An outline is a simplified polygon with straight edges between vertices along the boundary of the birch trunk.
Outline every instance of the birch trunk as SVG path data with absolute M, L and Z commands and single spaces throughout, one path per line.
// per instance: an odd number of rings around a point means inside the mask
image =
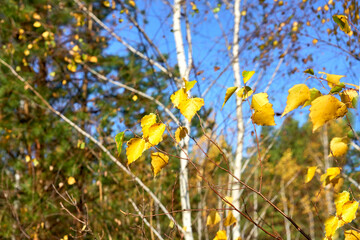
M 236 106 L 237 128 L 237 143 L 235 156 L 234 161 L 232 165 L 233 169 L 232 168 L 233 173 L 237 178 L 241 179 L 241 173 L 243 153 L 243 148 L 244 126 L 242 112 L 242 99 L 236 97 Z M 234 5 L 234 24 L 233 47 L 233 52 L 232 50 L 233 59 L 232 66 L 234 74 L 235 81 L 234 85 L 240 87 L 241 85 L 240 69 L 239 62 L 239 32 L 241 16 L 240 11 L 241 0 L 235 0 Z M 234 216 L 237 220 L 237 224 L 233 227 L 232 231 L 232 235 L 233 239 L 237 239 L 241 236 L 240 229 L 240 214 L 234 210 Z M 235 188 L 232 192 L 233 203 L 236 208 L 240 209 L 240 190 L 238 186 L 231 185 Z
M 187 167 L 188 161 L 186 160 L 188 156 L 189 136 L 187 135 L 180 144 L 181 149 L 180 156 L 180 172 L 179 179 L 180 189 L 181 207 L 183 211 L 182 214 L 182 219 L 183 227 L 185 231 L 184 240 L 193 240 L 192 226 L 191 217 L 189 192 L 188 181 L 188 171 Z M 182 87 L 183 83 L 182 80 L 183 78 L 188 79 L 186 75 L 187 71 L 187 65 L 184 48 L 182 33 L 181 28 L 181 4 L 182 0 L 175 0 L 173 8 L 173 31 L 175 40 L 177 56 L 177 60 L 180 72 L 180 82 L 177 83 L 178 87 Z M 190 135 L 190 124 L 185 118 L 184 125 L 188 130 Z
M 288 206 L 286 196 L 284 182 L 284 180 L 281 180 L 281 190 L 280 192 L 285 214 L 289 214 Z M 286 219 L 284 217 L 284 222 L 286 234 L 286 238 L 287 240 L 291 240 L 290 222 Z
M 322 129 L 322 142 L 324 154 L 324 171 L 325 173 L 327 169 L 331 167 L 331 163 L 329 157 L 328 158 L 329 152 L 329 148 L 328 133 L 327 124 L 325 124 Z M 330 185 L 327 185 L 325 188 L 325 194 L 328 212 L 329 215 L 333 214 L 335 211 L 333 204 L 333 194 L 331 191 Z

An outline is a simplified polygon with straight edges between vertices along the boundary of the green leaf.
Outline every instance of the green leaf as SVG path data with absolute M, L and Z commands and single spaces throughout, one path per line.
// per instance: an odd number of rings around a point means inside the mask
M 118 133 L 115 137 L 115 140 L 118 152 L 118 156 L 120 156 L 122 150 L 122 146 L 124 137 L 124 132 L 122 132 Z
M 314 70 L 312 69 L 307 69 L 303 72 L 305 73 L 309 73 L 308 74 L 314 75 Z
M 337 23 L 341 30 L 347 34 L 349 34 L 351 32 L 351 28 L 348 22 L 348 20 L 347 16 L 343 15 L 333 15 L 333 20 L 334 20 L 336 24 Z
M 344 83 L 340 83 L 340 84 L 333 87 L 330 91 L 330 93 L 339 93 L 345 86 L 345 84 Z
M 303 108 L 307 106 L 311 105 L 311 102 L 322 95 L 320 91 L 315 88 L 311 88 L 313 89 L 310 89 L 310 99 L 304 103 L 303 107 L 301 108 Z

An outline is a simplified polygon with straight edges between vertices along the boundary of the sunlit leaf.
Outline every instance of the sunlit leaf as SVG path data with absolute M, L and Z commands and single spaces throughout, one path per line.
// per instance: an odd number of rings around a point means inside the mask
M 251 108 L 253 108 L 255 110 L 260 110 L 262 106 L 263 106 L 268 103 L 269 103 L 268 98 L 268 94 L 266 93 L 257 93 L 259 94 L 254 94 L 252 98 Z
M 226 202 L 228 202 L 232 204 L 233 200 L 233 198 L 229 196 L 226 196 L 223 201 L 226 205 L 230 206 L 231 205 Z
M 142 154 L 145 150 L 145 140 L 141 138 L 132 138 L 127 142 L 127 146 L 126 153 L 128 161 L 128 165 L 137 160 Z
M 353 100 L 358 98 L 358 93 L 357 91 L 353 89 L 348 89 L 350 90 L 344 90 L 344 91 L 340 93 L 341 101 L 346 104 L 347 108 L 356 108 L 356 104 Z
M 255 110 L 251 118 L 252 118 L 253 122 L 258 125 L 262 125 L 271 126 L 276 125 L 275 123 L 274 116 L 275 114 L 271 103 L 266 103 L 266 104 L 259 108 L 258 106 L 258 110 Z
M 339 215 L 342 213 L 342 208 L 344 204 L 350 200 L 349 198 L 350 196 L 349 192 L 345 191 L 344 191 L 341 193 L 337 194 L 336 198 L 334 202 L 336 207 L 336 214 Z
M 244 84 L 245 84 L 250 80 L 253 75 L 254 75 L 255 71 L 243 71 L 242 73 Z
M 71 178 L 70 176 L 67 180 L 68 185 L 72 185 L 76 183 L 76 182 L 75 178 L 71 176 Z
M 325 95 L 317 98 L 312 102 L 312 105 L 310 109 L 310 114 L 309 114 L 311 121 L 313 124 L 313 132 L 330 120 L 336 119 L 340 117 L 343 117 L 347 112 L 347 110 L 346 105 L 333 96 L 329 95 Z
M 141 125 L 144 139 L 145 137 L 146 139 L 149 135 L 149 129 L 152 125 L 156 123 L 156 115 L 154 113 L 150 113 L 150 114 L 144 116 L 141 120 Z
M 216 235 L 214 239 L 212 240 L 227 240 L 227 238 L 226 231 L 224 230 L 219 230 Z
M 188 81 L 184 80 L 185 84 L 185 90 L 186 92 L 190 91 L 197 82 L 196 80 L 192 81 Z
M 305 106 L 311 105 L 312 101 L 313 101 L 317 98 L 321 96 L 322 96 L 321 92 L 315 88 L 311 88 L 313 89 L 310 89 L 310 99 L 308 100 L 304 103 L 302 108 L 307 107 Z
M 329 86 L 332 87 L 333 87 L 340 84 L 340 79 L 346 76 L 342 75 L 329 74 L 324 72 L 319 72 L 319 74 L 326 74 L 327 77 L 326 78 L 327 81 Z
M 136 5 L 134 0 L 129 0 L 128 4 L 129 2 L 129 6 L 130 5 L 133 7 L 137 6 Z
M 355 201 L 348 201 L 343 205 L 342 210 L 341 216 L 337 215 L 340 220 L 339 223 L 339 227 L 343 226 L 344 224 L 349 223 L 356 218 L 356 213 L 359 206 L 359 202 Z
M 229 87 L 226 91 L 226 92 L 223 104 L 221 109 L 223 108 L 225 104 L 228 100 L 233 94 L 237 89 L 239 87 Z
M 228 215 L 227 216 L 224 221 L 224 225 L 225 227 L 230 226 L 236 223 L 237 221 L 232 212 L 233 211 L 229 211 Z
M 166 155 L 162 153 L 158 152 L 154 153 L 151 153 L 151 164 L 153 171 L 155 177 L 168 163 L 169 157 Z
M 283 113 L 281 116 L 282 117 L 291 111 L 302 105 L 307 101 L 310 99 L 310 91 L 308 87 L 304 84 L 297 84 L 290 88 L 288 92 L 289 92 L 287 99 L 287 104 Z
M 36 29 L 37 28 L 41 27 L 41 23 L 39 21 L 35 21 L 33 25 Z
M 329 184 L 330 182 L 331 181 L 340 174 L 341 170 L 341 168 L 337 167 L 331 167 L 326 170 L 326 173 L 321 175 L 320 180 L 322 183 L 323 181 L 325 185 Z
M 188 131 L 186 127 L 180 127 L 176 130 L 175 135 L 175 140 L 179 143 L 188 133 Z
M 306 177 L 305 182 L 306 183 L 310 182 L 313 178 L 315 174 L 317 167 L 318 166 L 312 166 L 314 167 L 310 167 L 308 168 Z
M 238 97 L 243 98 L 241 99 L 245 100 L 253 94 L 253 90 L 250 87 L 246 86 L 241 88 L 236 92 L 238 93 L 236 93 Z
M 339 93 L 345 86 L 345 84 L 343 83 L 339 83 L 339 84 L 333 87 L 330 91 L 330 93 L 334 93 L 333 94 L 335 93 Z
M 165 130 L 166 126 L 165 124 L 161 123 L 154 123 L 149 129 L 149 133 L 148 140 L 152 147 L 160 143 L 162 140 L 163 139 L 162 136 Z
M 115 137 L 116 147 L 117 145 L 118 156 L 120 156 L 122 149 L 123 140 L 124 136 L 124 132 L 122 132 L 118 133 Z
M 190 98 L 185 101 L 181 102 L 178 108 L 184 117 L 190 122 L 193 117 L 196 113 L 198 111 L 199 111 L 204 104 L 204 100 L 201 98 Z
M 348 141 L 347 137 L 342 138 L 336 137 L 335 137 L 331 140 L 330 144 L 330 148 L 331 152 L 329 155 L 330 156 L 339 157 L 344 155 L 347 153 L 348 147 L 347 141 Z
M 216 211 L 211 211 L 207 218 L 207 224 L 205 225 L 214 225 L 220 222 L 221 219 L 219 213 Z
M 325 229 L 326 237 L 328 237 L 332 238 L 338 228 L 339 223 L 339 219 L 335 216 L 330 216 L 325 222 Z
M 345 240 L 360 240 L 360 233 L 354 230 L 346 230 L 345 232 L 344 230 Z
M 343 15 L 333 15 L 333 20 L 337 23 L 341 30 L 347 34 L 350 34 L 351 32 L 351 28 L 348 22 L 348 20 L 347 16 Z
M 182 88 L 180 89 L 174 93 L 172 94 L 170 98 L 175 107 L 179 107 L 180 103 L 181 103 L 187 100 L 188 98 L 188 97 L 184 88 Z

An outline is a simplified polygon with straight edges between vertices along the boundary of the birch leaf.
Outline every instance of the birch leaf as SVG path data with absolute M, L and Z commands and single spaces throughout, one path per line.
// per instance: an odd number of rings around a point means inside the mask
M 311 104 L 314 100 L 322 95 L 320 91 L 315 88 L 311 88 L 313 89 L 310 89 L 310 99 L 305 102 L 302 108 L 307 107 L 305 106 L 311 105 Z
M 253 90 L 250 87 L 246 86 L 241 88 L 240 88 L 238 92 L 236 93 L 238 97 L 243 98 L 241 99 L 245 100 L 253 94 Z
M 124 132 L 122 132 L 118 133 L 115 137 L 116 147 L 117 145 L 118 156 L 120 156 L 122 149 L 123 140 L 124 136 Z
M 237 89 L 239 87 L 229 87 L 226 91 L 226 92 L 223 104 L 221 109 L 223 108 L 225 104 L 228 100 L 233 94 Z
M 233 198 L 229 196 L 226 196 L 223 201 L 224 203 L 229 206 L 231 205 L 226 202 L 232 203 L 230 204 L 232 204 L 233 200 Z M 225 199 L 227 202 L 224 201 Z
M 349 35 L 351 32 L 351 28 L 348 22 L 348 20 L 347 16 L 343 15 L 333 15 L 333 19 L 338 25 L 342 31 Z
M 313 124 L 313 132 L 330 120 L 336 119 L 343 116 L 347 113 L 347 109 L 345 104 L 341 102 L 336 98 L 330 95 L 326 95 L 316 98 L 312 103 L 312 105 L 310 109 L 310 113 L 309 115 L 311 120 Z
M 287 104 L 283 113 L 281 116 L 282 117 L 291 111 L 302 105 L 307 101 L 310 99 L 310 91 L 308 87 L 304 84 L 297 84 L 290 88 L 288 92 L 289 92 L 287 99 Z
M 326 220 L 325 223 L 325 229 L 326 237 L 331 239 L 335 233 L 338 228 L 339 222 L 338 218 L 336 216 L 332 216 Z
M 358 208 L 359 204 L 357 201 L 349 201 L 345 203 L 342 208 L 342 212 L 341 216 L 338 216 L 340 220 L 339 223 L 339 227 L 343 226 L 344 224 L 349 223 L 356 218 L 356 212 Z
M 187 94 L 186 93 L 184 88 L 183 88 L 179 89 L 179 90 L 172 94 L 170 98 L 175 107 L 179 107 L 180 103 L 181 103 L 187 100 L 188 98 Z
M 342 208 L 345 203 L 349 201 L 350 194 L 348 193 L 350 192 L 344 191 L 343 192 L 338 194 L 334 202 L 336 207 L 336 213 L 337 215 L 341 215 L 342 211 Z
M 266 103 L 266 104 L 254 111 L 254 112 L 251 118 L 252 118 L 253 122 L 258 125 L 262 125 L 271 126 L 276 125 L 274 120 L 274 116 L 275 114 L 271 103 Z
M 306 183 L 310 182 L 313 178 L 315 174 L 317 167 L 318 166 L 312 166 L 314 167 L 310 167 L 308 168 L 306 177 L 305 182 Z
M 163 140 L 162 136 L 164 132 L 166 127 L 165 124 L 161 123 L 154 123 L 149 129 L 149 135 L 148 140 L 152 147 L 158 144 Z
M 340 93 L 341 101 L 346 104 L 347 108 L 355 108 L 356 106 L 357 105 L 353 103 L 353 100 L 357 98 L 358 96 L 358 95 L 357 91 L 353 89 L 348 89 L 350 90 L 346 90 Z
M 342 156 L 346 154 L 348 149 L 347 141 L 347 137 L 342 138 L 336 137 L 335 137 L 331 140 L 330 144 L 330 148 L 331 152 L 329 155 L 330 156 L 338 157 Z
M 328 168 L 325 174 L 322 175 L 320 179 L 325 185 L 329 184 L 332 180 L 340 174 L 341 170 L 341 168 L 337 167 L 331 167 L 333 168 Z
M 72 177 L 69 177 L 67 181 L 68 185 L 72 185 L 76 183 L 76 182 L 75 178 L 71 176 Z
M 319 74 L 326 74 L 327 77 L 326 78 L 327 81 L 329 86 L 332 87 L 333 87 L 340 84 L 340 80 L 342 77 L 346 77 L 344 75 L 340 75 L 330 74 L 323 72 L 319 72 Z
M 166 155 L 162 153 L 158 152 L 154 153 L 151 153 L 151 164 L 154 175 L 155 177 L 168 163 L 169 157 Z
M 176 130 L 175 135 L 175 139 L 178 144 L 188 133 L 188 131 L 186 127 L 180 127 Z
M 178 108 L 184 117 L 190 122 L 193 117 L 196 113 L 198 111 L 199 111 L 204 104 L 204 100 L 201 98 L 190 98 L 185 101 L 181 102 Z
M 207 218 L 207 224 L 205 225 L 214 225 L 220 222 L 221 219 L 219 213 L 216 211 L 211 211 Z
M 216 235 L 214 239 L 212 240 L 227 240 L 226 231 L 224 230 L 219 230 Z
M 251 79 L 255 72 L 256 71 L 243 71 L 242 73 L 244 84 L 245 84 Z
M 197 82 L 196 80 L 192 81 L 188 81 L 184 80 L 185 84 L 185 92 L 186 92 L 190 91 Z
M 146 138 L 149 136 L 149 129 L 152 125 L 156 123 L 156 115 L 152 113 L 149 114 L 144 116 L 141 120 L 141 125 L 143 133 L 143 137 Z
M 128 165 L 137 160 L 142 154 L 145 150 L 145 140 L 141 138 L 132 138 L 127 142 L 127 146 L 126 153 L 128 160 Z
M 225 227 L 230 226 L 236 223 L 237 221 L 232 212 L 233 211 L 229 211 L 228 215 L 227 216 L 224 221 L 224 225 Z
M 360 233 L 354 230 L 346 230 L 345 232 L 344 230 L 345 240 L 359 240 L 360 238 Z
M 251 108 L 253 108 L 255 110 L 260 110 L 261 107 L 268 103 L 269 103 L 268 98 L 268 94 L 266 93 L 257 93 L 259 94 L 254 94 L 252 99 Z

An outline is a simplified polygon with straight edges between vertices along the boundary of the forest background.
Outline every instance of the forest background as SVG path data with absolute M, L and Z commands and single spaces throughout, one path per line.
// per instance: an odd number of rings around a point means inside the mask
M 288 90 L 297 84 L 305 84 L 326 94 L 352 89 L 358 92 L 360 68 L 359 5 L 358 1 L 268 1 L 220 0 L 216 1 L 120 0 L 98 1 L 58 0 L 2 0 L 0 4 L 0 215 L 0 238 L 7 239 L 215 239 L 303 239 L 322 239 L 330 234 L 325 221 L 335 214 L 339 215 L 337 201 L 346 190 L 355 202 L 359 197 L 360 121 L 358 107 L 354 104 L 345 116 L 328 122 L 314 131 L 314 123 L 308 117 L 310 106 L 295 110 L 281 118 L 287 103 Z M 234 95 L 223 105 L 229 87 L 242 88 L 245 84 L 255 93 L 266 93 L 274 111 L 275 126 L 261 126 L 255 121 L 251 97 L 247 99 Z M 143 118 L 156 114 L 156 122 L 166 124 L 166 129 L 158 144 L 151 144 L 151 149 L 134 158 L 129 150 L 130 139 L 143 137 L 147 142 Z M 190 95 L 205 101 L 194 116 L 188 119 L 170 97 L 184 86 L 190 98 L 189 82 L 194 83 Z M 346 138 L 347 152 L 335 157 L 330 142 L 335 137 Z M 337 91 L 328 86 L 329 74 L 346 75 L 341 80 L 349 84 Z M 344 239 L 348 230 L 358 230 L 359 221 L 355 219 L 344 226 L 344 230 L 331 233 L 332 239 Z M 351 31 L 345 31 L 333 19 L 334 14 L 346 16 Z M 154 165 L 154 152 L 168 155 L 167 164 Z M 187 127 L 187 133 L 179 136 L 175 133 L 179 126 Z M 247 82 L 243 71 L 254 72 Z M 324 175 L 330 167 L 339 173 Z

